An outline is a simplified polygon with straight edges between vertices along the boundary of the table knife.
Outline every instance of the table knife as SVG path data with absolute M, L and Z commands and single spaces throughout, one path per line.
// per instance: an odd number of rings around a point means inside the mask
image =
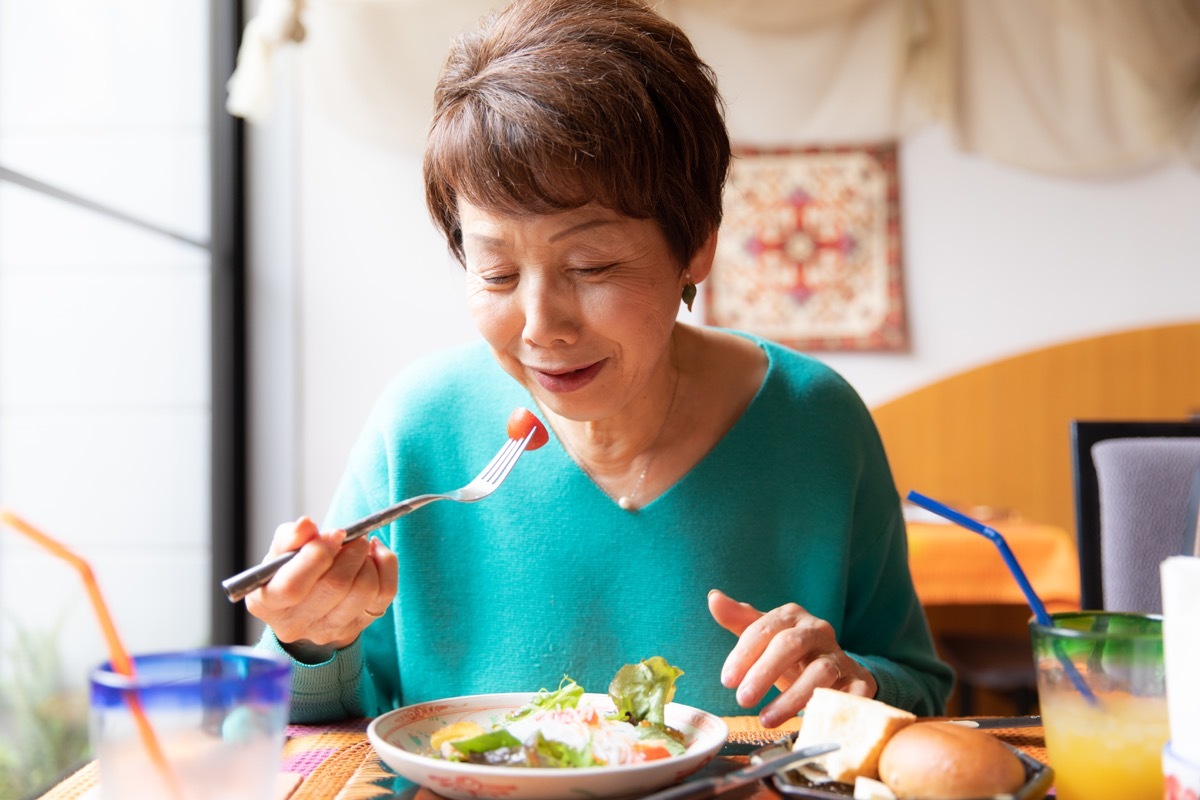
M 952 723 L 974 728 L 987 729 L 997 729 L 1031 727 L 1041 726 L 1043 722 L 1039 714 L 1029 716 L 1007 717 L 986 717 L 966 719 L 956 719 L 950 720 Z
M 820 756 L 838 749 L 838 744 L 829 743 L 813 745 L 797 750 L 787 752 L 781 755 L 723 775 L 703 778 L 684 782 L 644 797 L 643 800 L 703 800 L 812 760 Z

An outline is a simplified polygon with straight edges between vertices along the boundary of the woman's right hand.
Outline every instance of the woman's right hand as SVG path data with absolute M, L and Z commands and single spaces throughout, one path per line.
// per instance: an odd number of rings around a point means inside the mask
M 248 611 L 270 627 L 281 644 L 302 661 L 315 662 L 303 655 L 317 652 L 328 657 L 333 651 L 350 645 L 368 625 L 385 612 L 396 594 L 398 569 L 397 556 L 377 540 L 364 536 L 343 546 L 344 530 L 321 532 L 312 520 L 303 516 L 298 522 L 280 525 L 274 535 L 267 560 L 292 549 L 300 551 L 276 573 L 267 584 L 250 593 L 245 600 Z

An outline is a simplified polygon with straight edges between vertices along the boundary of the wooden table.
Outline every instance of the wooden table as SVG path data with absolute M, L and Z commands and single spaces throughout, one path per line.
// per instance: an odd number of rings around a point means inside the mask
M 960 605 L 1028 605 L 1025 598 L 994 543 L 982 536 L 950 523 L 909 521 L 907 525 L 910 568 L 919 599 L 924 606 Z M 1079 608 L 1080 596 L 1079 576 L 1076 547 L 1071 533 L 1055 526 L 1020 520 L 987 522 L 1003 536 L 1036 592 L 1050 611 Z
M 350 720 L 326 725 L 290 725 L 283 755 L 278 793 L 273 800 L 327 800 L 337 797 L 389 800 L 441 800 L 440 796 L 415 786 L 391 773 L 380 761 L 366 737 L 367 720 Z M 728 750 L 737 754 L 720 755 L 707 766 L 703 774 L 721 774 L 738 768 L 748 763 L 745 745 L 765 746 L 799 729 L 802 719 L 794 718 L 782 727 L 768 730 L 761 727 L 756 717 L 726 717 L 730 729 Z M 40 800 L 95 800 L 99 798 L 97 764 L 91 762 L 43 795 Z M 1041 762 L 1046 763 L 1041 727 L 992 730 L 993 734 Z M 761 782 L 738 792 L 737 800 L 781 800 L 782 796 L 767 784 Z

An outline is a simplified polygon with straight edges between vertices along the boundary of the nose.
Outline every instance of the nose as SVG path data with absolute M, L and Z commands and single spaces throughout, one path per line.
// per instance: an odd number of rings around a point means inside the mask
M 520 290 L 524 313 L 523 339 L 531 345 L 546 347 L 556 344 L 570 344 L 576 341 L 580 325 L 576 293 L 569 282 L 550 277 L 540 277 L 522 280 Z

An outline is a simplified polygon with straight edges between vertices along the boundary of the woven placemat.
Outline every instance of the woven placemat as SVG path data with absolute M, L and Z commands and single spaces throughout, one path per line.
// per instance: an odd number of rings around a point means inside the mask
M 1031 728 L 1012 728 L 992 729 L 988 731 L 1009 745 L 1020 750 L 1043 764 L 1049 764 L 1047 752 L 1045 748 L 1043 730 L 1040 726 Z
M 41 796 L 40 800 L 80 800 L 97 788 L 99 781 L 99 771 L 97 762 L 92 761 L 82 767 Z
M 802 719 L 797 717 L 790 718 L 782 725 L 776 728 L 764 728 L 756 716 L 723 717 L 729 729 L 728 741 L 733 743 L 755 745 L 767 745 L 782 739 L 799 730 Z
M 394 778 L 393 774 L 385 769 L 365 734 L 369 720 L 359 719 L 333 725 L 310 726 L 290 725 L 283 757 L 283 770 L 300 776 L 304 779 L 289 800 L 327 800 L 335 797 L 339 800 L 369 800 L 392 795 L 391 789 L 380 786 L 377 782 Z

